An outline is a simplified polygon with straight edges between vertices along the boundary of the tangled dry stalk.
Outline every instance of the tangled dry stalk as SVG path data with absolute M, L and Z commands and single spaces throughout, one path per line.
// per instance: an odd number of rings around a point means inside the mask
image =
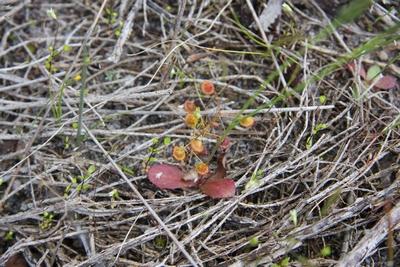
M 399 5 L 396 1 L 375 2 L 360 16 L 338 28 L 332 28 L 339 9 L 328 1 L 285 1 L 291 8 L 279 17 L 269 32 L 262 31 L 258 16 L 263 8 L 259 1 L 181 1 L 137 0 L 68 1 L 2 0 L 0 4 L 1 41 L 0 54 L 0 199 L 1 266 L 14 257 L 22 257 L 32 266 L 208 266 L 268 266 L 289 256 L 292 266 L 349 266 L 400 265 L 398 248 L 400 217 L 399 127 L 400 101 L 398 88 L 379 91 L 349 72 L 343 63 L 316 80 L 326 65 L 338 62 L 390 28 L 397 27 L 397 33 L 387 35 L 394 40 L 357 57 L 357 64 L 378 65 L 384 68 L 384 72 L 399 77 L 398 45 Z M 186 99 L 197 99 L 201 105 L 203 116 L 216 117 L 225 129 L 237 114 L 256 114 L 257 125 L 249 131 L 236 126 L 228 133 L 233 144 L 228 155 L 228 176 L 236 181 L 237 192 L 234 198 L 216 201 L 192 190 L 158 191 L 146 178 L 145 163 L 153 156 L 160 162 L 172 162 L 170 144 L 160 145 L 161 153 L 153 154 L 154 142 L 170 136 L 172 144 L 188 142 L 192 132 L 184 126 L 182 105 Z M 199 84 L 205 80 L 213 80 L 219 96 L 213 99 L 199 97 Z M 81 104 L 83 140 L 76 138 Z M 332 32 L 316 42 L 314 37 L 325 28 Z M 252 176 L 257 178 L 256 186 L 245 189 Z M 323 256 L 321 250 L 329 247 L 333 253 Z M 205 138 L 211 148 L 216 138 Z

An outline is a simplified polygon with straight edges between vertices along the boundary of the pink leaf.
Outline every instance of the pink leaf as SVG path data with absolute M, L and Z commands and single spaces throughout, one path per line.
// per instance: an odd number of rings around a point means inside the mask
M 224 154 L 227 150 L 228 150 L 231 145 L 230 139 L 227 137 L 226 136 L 222 142 L 221 141 L 220 148 Z
M 235 189 L 236 189 L 234 180 L 228 179 L 209 179 L 204 183 L 200 186 L 200 190 L 205 194 L 211 197 L 212 198 L 226 198 L 233 197 L 235 194 Z
M 373 86 L 380 89 L 385 89 L 385 90 L 394 88 L 398 86 L 397 80 L 396 77 L 390 75 L 386 75 L 384 76 L 378 80 L 378 82 Z
M 195 185 L 193 181 L 184 181 L 183 179 L 184 173 L 177 167 L 173 165 L 167 164 L 157 164 L 150 167 L 148 171 L 148 179 L 157 187 L 161 189 L 170 189 L 185 188 L 190 187 Z
M 364 79 L 366 78 L 367 74 L 363 66 L 361 64 L 358 74 Z M 347 64 L 347 68 L 354 74 L 356 69 L 355 63 L 353 62 L 351 62 Z

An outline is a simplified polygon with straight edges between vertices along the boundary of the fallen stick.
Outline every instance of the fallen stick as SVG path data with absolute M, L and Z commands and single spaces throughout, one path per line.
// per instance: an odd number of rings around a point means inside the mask
M 371 256 L 376 248 L 383 240 L 387 236 L 388 232 L 400 227 L 400 203 L 398 203 L 389 213 L 379 220 L 379 222 L 369 231 L 365 235 L 353 249 L 353 250 L 338 261 L 337 267 L 346 267 L 351 266 L 355 267 L 360 266 L 363 261 L 369 256 Z
M 126 20 L 125 20 L 123 28 L 121 34 L 118 39 L 113 51 L 109 59 L 111 61 L 116 64 L 120 59 L 123 49 L 123 47 L 126 41 L 129 37 L 133 27 L 133 21 L 136 16 L 137 13 L 142 5 L 142 0 L 137 0 L 136 2 L 131 9 Z

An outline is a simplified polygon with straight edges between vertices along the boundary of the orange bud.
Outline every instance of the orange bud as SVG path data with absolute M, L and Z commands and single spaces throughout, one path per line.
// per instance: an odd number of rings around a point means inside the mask
M 254 118 L 250 116 L 247 116 L 240 119 L 240 125 L 246 128 L 250 128 L 255 124 L 255 120 Z
M 174 146 L 173 151 L 173 156 L 176 160 L 180 161 L 184 160 L 186 156 L 186 152 L 184 148 L 181 146 Z
M 204 93 L 206 95 L 211 95 L 215 93 L 215 89 L 214 84 L 210 81 L 206 80 L 201 83 L 201 89 L 202 93 Z
M 194 139 L 190 141 L 190 145 L 193 152 L 197 154 L 199 154 L 203 152 L 204 150 L 204 146 L 201 140 L 198 139 Z
M 187 126 L 191 128 L 195 128 L 198 122 L 198 118 L 192 113 L 188 113 L 185 118 L 185 122 Z
M 184 104 L 184 108 L 186 112 L 191 113 L 195 111 L 196 110 L 196 106 L 194 102 L 195 101 L 186 100 Z
M 203 176 L 207 174 L 208 174 L 209 170 L 209 168 L 207 164 L 202 162 L 201 163 L 197 163 L 196 166 L 196 170 L 198 174 Z

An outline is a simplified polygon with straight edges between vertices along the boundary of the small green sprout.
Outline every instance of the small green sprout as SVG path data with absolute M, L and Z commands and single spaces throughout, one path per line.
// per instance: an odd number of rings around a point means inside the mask
M 70 147 L 70 143 L 69 140 L 70 142 L 69 136 L 66 136 L 64 139 L 64 149 L 68 149 Z
M 330 246 L 325 246 L 321 249 L 320 253 L 322 257 L 329 257 L 331 255 L 332 251 Z
M 119 26 L 115 29 L 114 34 L 117 38 L 121 35 L 122 30 L 123 26 L 124 25 L 122 21 L 120 21 L 119 24 Z
M 312 136 L 309 136 L 306 141 L 306 148 L 307 150 L 311 149 L 311 148 L 313 144 Z
M 118 17 L 118 13 L 111 8 L 106 8 L 105 11 L 106 18 L 107 20 L 107 24 L 111 25 L 115 23 L 116 23 L 116 18 Z
M 93 174 L 96 170 L 96 166 L 94 165 L 90 165 L 87 171 L 87 175 L 89 176 Z
M 258 247 L 259 243 L 259 241 L 258 237 L 255 236 L 253 237 L 249 240 L 249 246 L 253 248 Z
M 84 192 L 90 189 L 90 185 L 85 183 L 82 183 L 80 184 L 76 187 L 76 190 L 79 192 Z
M 69 45 L 65 44 L 63 47 L 63 52 L 66 52 L 67 53 L 71 51 L 72 49 L 73 48 Z
M 83 57 L 83 64 L 87 66 L 91 64 L 91 61 L 90 56 L 87 55 Z
M 196 107 L 196 109 L 194 113 L 193 111 L 194 116 L 198 119 L 201 119 L 201 112 L 200 114 L 201 110 L 200 107 Z
M 171 144 L 171 138 L 168 136 L 166 136 L 165 138 L 164 136 L 163 143 L 166 147 L 167 146 L 170 144 Z
M 306 143 L 306 149 L 308 150 L 312 147 L 313 143 L 313 136 L 317 135 L 318 132 L 327 128 L 328 128 L 328 125 L 323 123 L 319 123 L 321 124 L 317 124 L 312 130 L 312 135 L 307 138 Z
M 8 231 L 7 231 L 4 237 L 5 241 L 12 241 L 14 238 L 14 232 L 10 230 Z
M 110 193 L 109 191 L 109 196 L 110 196 L 112 200 L 116 200 L 120 198 L 119 193 L 117 189 L 113 189 Z
M 85 184 L 85 180 L 89 179 L 89 178 L 96 170 L 96 166 L 94 165 L 90 165 L 86 171 L 84 175 L 81 175 L 77 177 L 72 177 L 71 179 L 71 183 L 65 188 L 64 193 L 64 197 L 67 197 L 73 187 L 76 188 L 77 192 L 84 192 L 90 189 L 90 185 L 86 183 Z
M 319 96 L 319 101 L 321 105 L 324 105 L 326 103 L 327 99 L 328 98 L 324 95 L 320 95 L 322 96 Z
M 43 230 L 45 230 L 51 227 L 52 223 L 53 223 L 54 215 L 52 212 L 49 212 L 45 211 L 42 216 L 42 221 L 39 226 Z
M 275 263 L 270 266 L 272 267 L 288 267 L 290 262 L 290 258 L 288 257 L 286 257 L 278 263 Z
M 314 128 L 312 132 L 313 132 L 313 135 L 315 135 L 320 131 L 326 129 L 328 127 L 327 124 L 319 123 L 321 124 L 317 124 Z

